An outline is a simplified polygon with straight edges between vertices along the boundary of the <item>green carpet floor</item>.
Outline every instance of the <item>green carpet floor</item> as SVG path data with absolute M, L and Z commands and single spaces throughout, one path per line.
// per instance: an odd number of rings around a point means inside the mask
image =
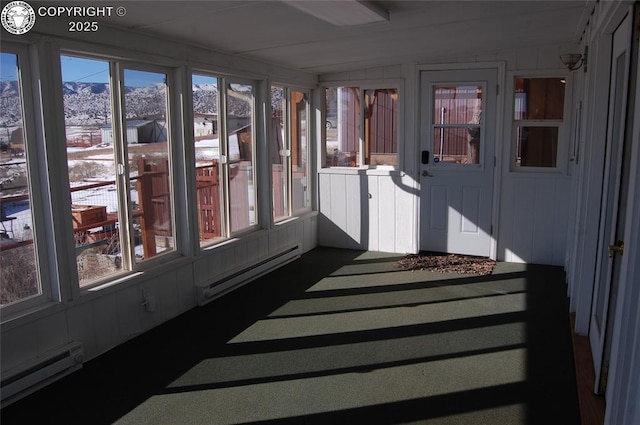
M 564 273 L 557 267 L 499 263 L 491 276 L 480 276 L 401 270 L 393 267 L 399 255 L 319 248 L 290 264 L 200 308 L 195 309 L 148 332 L 85 364 L 85 368 L 2 410 L 2 424 L 214 424 L 265 423 L 274 424 L 386 424 L 415 423 L 438 424 L 580 424 Z

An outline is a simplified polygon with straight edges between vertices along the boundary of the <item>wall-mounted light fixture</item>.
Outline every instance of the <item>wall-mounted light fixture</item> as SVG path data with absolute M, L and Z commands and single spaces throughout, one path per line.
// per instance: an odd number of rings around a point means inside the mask
M 561 55 L 560 59 L 565 66 L 571 71 L 577 70 L 584 65 L 584 72 L 586 72 L 587 64 L 587 48 L 585 48 L 584 54 L 576 53 L 570 53 Z

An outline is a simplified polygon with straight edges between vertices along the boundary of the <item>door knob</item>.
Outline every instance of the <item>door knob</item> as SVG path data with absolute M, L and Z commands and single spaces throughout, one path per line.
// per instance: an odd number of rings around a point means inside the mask
M 433 177 L 433 175 L 428 172 L 430 171 L 426 170 L 423 170 L 421 175 L 424 177 Z
M 615 253 L 620 253 L 618 254 L 623 255 L 624 249 L 624 243 L 621 241 L 617 241 L 616 244 L 612 245 L 608 245 L 608 254 L 610 258 L 614 257 Z

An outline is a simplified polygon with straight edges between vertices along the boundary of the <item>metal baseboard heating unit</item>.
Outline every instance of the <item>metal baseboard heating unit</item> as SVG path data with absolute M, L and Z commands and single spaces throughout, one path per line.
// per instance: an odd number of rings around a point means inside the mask
M 200 307 L 215 299 L 279 267 L 300 257 L 300 247 L 296 245 L 264 260 L 252 265 L 245 269 L 209 284 L 198 286 L 197 291 L 197 302 Z
M 84 353 L 82 344 L 74 342 L 54 351 L 50 351 L 3 373 L 0 392 L 1 394 L 1 406 L 4 407 L 67 375 L 81 367 L 84 360 Z

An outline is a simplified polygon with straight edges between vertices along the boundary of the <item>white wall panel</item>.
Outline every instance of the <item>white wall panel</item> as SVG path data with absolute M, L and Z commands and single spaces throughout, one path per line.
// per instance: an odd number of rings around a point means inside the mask
M 98 297 L 91 301 L 91 305 L 92 321 L 93 327 L 92 331 L 95 335 L 96 349 L 97 353 L 103 353 L 123 341 L 119 333 L 117 293 L 110 293 L 103 296 Z M 151 328 L 160 322 L 159 317 L 153 321 L 148 321 L 142 320 L 146 328 Z
M 81 302 L 67 309 L 67 323 L 70 341 L 77 341 L 82 342 L 86 358 L 89 359 L 100 354 L 97 340 L 101 337 L 94 332 L 94 322 L 95 318 L 92 312 L 92 302 Z
M 535 188 L 533 223 L 531 258 L 532 263 L 548 263 L 552 261 L 553 245 L 553 235 L 556 230 L 554 227 L 554 208 L 559 207 L 554 204 L 555 198 L 555 186 L 554 182 L 548 181 L 536 181 Z
M 565 252 L 568 223 L 567 211 L 569 206 L 570 196 L 570 179 L 566 177 L 534 176 L 520 176 L 516 175 L 506 177 L 503 184 L 502 193 L 503 198 L 501 204 L 498 249 L 498 259 L 506 261 L 538 263 L 542 264 L 563 265 Z
M 417 252 L 418 248 L 418 221 L 417 223 L 418 186 L 414 179 L 408 174 L 393 177 L 393 181 L 397 183 L 395 188 L 396 198 L 395 211 L 396 209 L 395 238 L 395 248 L 394 252 L 402 254 Z
M 367 180 L 359 175 L 346 175 L 344 179 L 345 184 L 344 202 L 339 214 L 345 213 L 347 235 L 354 241 L 358 241 L 360 247 L 365 239 L 364 230 L 368 228 L 368 214 L 363 213 L 366 208 L 367 202 L 367 192 L 365 186 Z M 333 206 L 338 208 L 338 204 L 334 203 Z M 340 181 L 341 179 L 336 178 L 336 181 Z
M 397 225 L 396 208 L 396 204 L 398 203 L 397 192 L 394 182 L 387 176 L 375 176 L 378 188 L 378 207 L 376 211 L 371 211 L 372 215 L 376 214 L 376 219 L 378 226 L 377 244 L 380 251 L 387 252 L 396 252 Z
M 344 170 L 344 175 L 337 169 L 322 171 L 319 178 L 320 214 L 318 225 L 318 245 L 355 249 L 366 249 L 400 253 L 415 252 L 416 241 L 415 232 L 415 190 L 413 180 L 397 173 L 372 172 L 366 175 L 357 173 L 352 170 Z
M 36 356 L 39 351 L 38 340 L 32 336 L 38 334 L 38 321 L 29 323 L 22 326 L 9 329 L 5 326 L 2 332 L 2 341 L 0 345 L 2 364 L 2 370 L 3 372 L 19 365 L 24 361 Z M 67 342 L 66 339 L 63 344 Z
M 46 321 L 41 321 L 35 322 L 37 329 L 37 333 L 38 351 L 46 351 L 57 348 L 65 344 L 68 336 L 66 325 L 66 315 L 62 312 L 58 312 L 48 317 Z
M 127 340 L 141 333 L 143 329 L 141 318 L 142 310 L 140 306 L 142 302 L 140 289 L 137 285 L 125 288 L 117 292 L 117 304 L 118 312 L 117 317 L 119 333 L 122 340 Z
M 368 238 L 367 245 L 369 250 L 377 251 L 381 250 L 379 242 L 381 231 L 380 226 L 386 225 L 391 227 L 394 223 L 386 219 L 381 219 L 380 214 L 381 203 L 386 202 L 381 199 L 381 191 L 378 185 L 378 176 L 366 176 L 367 183 L 368 195 L 368 217 L 369 215 Z

